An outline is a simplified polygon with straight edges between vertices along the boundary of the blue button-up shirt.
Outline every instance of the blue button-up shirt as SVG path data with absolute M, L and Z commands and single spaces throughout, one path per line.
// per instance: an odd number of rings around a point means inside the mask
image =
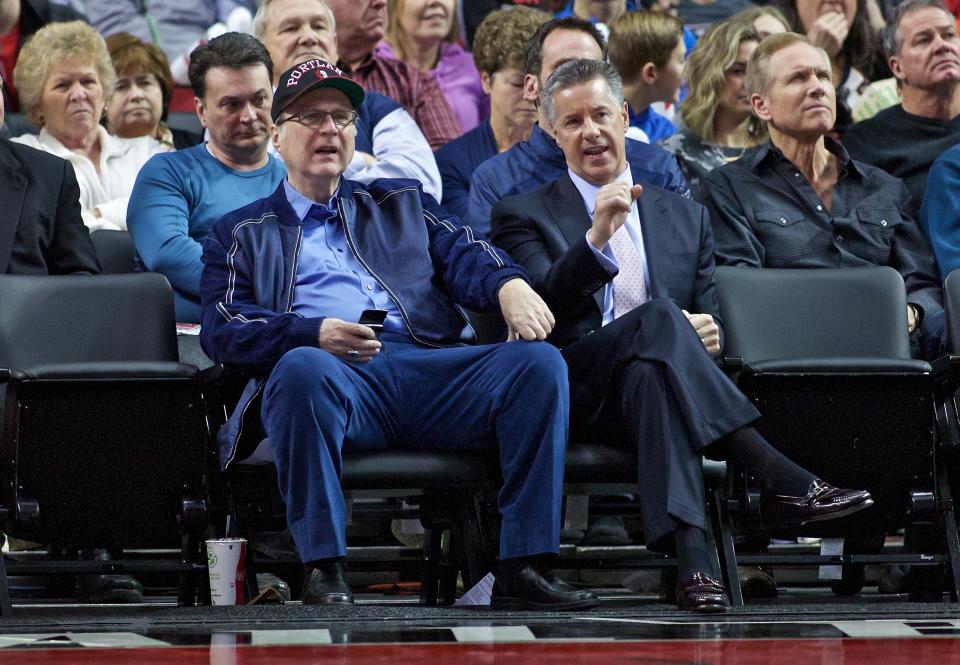
M 363 266 L 350 248 L 338 213 L 337 200 L 339 188 L 326 204 L 315 202 L 305 197 L 284 180 L 285 195 L 298 218 L 303 222 L 303 237 L 296 270 L 293 311 L 307 317 L 333 317 L 356 323 L 364 309 L 385 309 L 388 313 L 383 329 L 387 332 L 408 334 L 398 308 L 378 282 Z
M 648 296 L 650 281 L 648 268 L 639 216 L 638 208 L 634 200 L 625 223 L 626 229 L 639 255 Z M 572 170 L 568 170 L 568 174 L 581 196 L 589 216 L 593 218 L 596 206 L 596 195 L 601 188 L 588 182 L 575 174 Z M 590 244 L 588 236 L 587 243 L 602 266 L 611 274 L 616 274 L 619 270 L 619 266 L 608 243 L 602 251 Z M 614 320 L 614 309 L 613 296 L 614 284 L 611 280 L 605 285 L 602 325 L 606 325 Z M 631 186 L 635 183 L 629 166 L 616 178 L 616 182 L 623 182 Z

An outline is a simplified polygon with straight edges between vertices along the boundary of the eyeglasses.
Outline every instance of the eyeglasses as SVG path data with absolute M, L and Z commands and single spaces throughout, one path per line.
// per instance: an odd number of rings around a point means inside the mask
M 353 124 L 357 118 L 357 111 L 338 109 L 333 111 L 307 110 L 300 113 L 283 118 L 279 124 L 282 124 L 289 121 L 294 121 L 306 127 L 312 128 L 323 125 L 329 117 L 338 128 L 343 129 Z

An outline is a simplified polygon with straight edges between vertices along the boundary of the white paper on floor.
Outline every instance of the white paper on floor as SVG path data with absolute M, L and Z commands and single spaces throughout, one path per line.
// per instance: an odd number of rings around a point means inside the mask
M 455 601 L 454 606 L 482 606 L 489 605 L 495 578 L 493 573 L 488 573 L 476 584 L 459 598 Z

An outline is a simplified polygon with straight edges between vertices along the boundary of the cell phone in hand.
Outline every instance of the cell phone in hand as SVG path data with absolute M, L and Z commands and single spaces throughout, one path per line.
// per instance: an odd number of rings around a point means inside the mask
M 378 340 L 383 328 L 383 323 L 387 315 L 387 310 L 381 309 L 368 309 L 363 311 L 358 322 L 362 325 L 365 325 L 373 329 Z

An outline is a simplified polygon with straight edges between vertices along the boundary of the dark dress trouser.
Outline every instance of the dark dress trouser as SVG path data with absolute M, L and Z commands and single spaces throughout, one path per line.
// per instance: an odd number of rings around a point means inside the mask
M 566 368 L 556 348 L 544 342 L 519 342 L 437 349 L 427 348 L 383 334 L 383 351 L 369 363 L 349 362 L 314 346 L 289 350 L 274 367 L 263 393 L 262 420 L 274 449 L 280 488 L 286 502 L 288 525 L 303 562 L 345 556 L 345 504 L 340 482 L 343 455 L 353 450 L 382 448 L 453 449 L 497 447 L 504 482 L 497 501 L 502 516 L 500 558 L 527 556 L 558 551 L 563 474 L 569 416 Z
M 660 540 L 673 533 L 678 521 L 702 528 L 706 527 L 701 449 L 725 435 L 756 420 L 761 415 L 715 363 L 680 308 L 672 299 L 654 299 L 560 350 L 568 365 L 571 396 L 572 446 L 579 437 L 615 437 L 621 445 L 636 447 L 641 506 L 646 542 L 657 549 Z

